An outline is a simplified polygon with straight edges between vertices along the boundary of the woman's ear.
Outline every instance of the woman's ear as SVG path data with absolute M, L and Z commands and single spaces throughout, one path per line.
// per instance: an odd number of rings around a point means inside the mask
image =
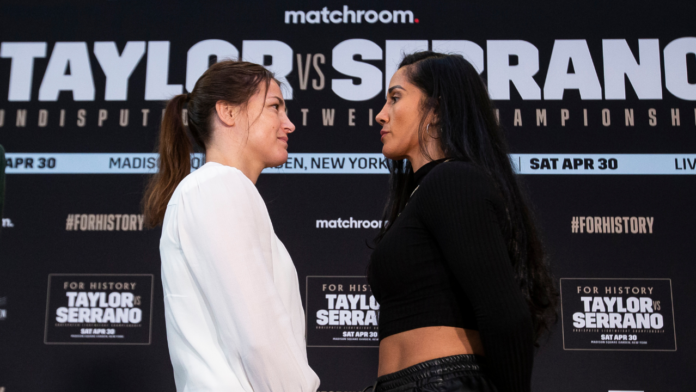
M 439 118 L 438 114 L 437 114 L 440 108 L 440 99 L 439 97 L 436 99 L 432 98 L 431 97 L 429 101 L 430 105 L 429 114 L 428 112 L 427 118 L 428 122 L 435 126 L 439 125 L 440 118 Z
M 227 126 L 231 127 L 235 125 L 236 116 L 237 112 L 237 108 L 229 103 L 222 101 L 218 101 L 215 107 L 217 115 L 221 122 Z
M 432 109 L 428 117 L 428 123 L 432 124 L 430 125 L 433 126 L 439 126 L 440 122 L 439 121 L 439 117 L 436 113 L 436 109 L 438 109 L 436 107 Z

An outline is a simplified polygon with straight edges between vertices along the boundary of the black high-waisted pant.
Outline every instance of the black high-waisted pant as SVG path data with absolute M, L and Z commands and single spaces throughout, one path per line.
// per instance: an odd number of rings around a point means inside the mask
M 447 357 L 439 358 L 420 363 L 397 372 L 385 375 L 378 378 L 374 386 L 366 388 L 365 390 L 373 389 L 373 392 L 497 392 L 496 388 L 485 375 L 481 369 L 483 357 L 475 355 L 456 355 Z

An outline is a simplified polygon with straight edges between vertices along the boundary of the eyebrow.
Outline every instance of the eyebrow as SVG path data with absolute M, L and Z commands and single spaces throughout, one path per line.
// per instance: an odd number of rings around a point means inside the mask
M 400 85 L 397 85 L 393 86 L 388 89 L 388 93 L 390 93 L 394 90 L 398 88 L 399 89 L 403 89 L 401 90 L 407 91 Z
M 285 106 L 285 103 L 283 99 L 277 96 L 270 96 L 269 98 L 273 99 L 274 98 L 278 100 L 279 104 L 281 104 L 281 106 Z

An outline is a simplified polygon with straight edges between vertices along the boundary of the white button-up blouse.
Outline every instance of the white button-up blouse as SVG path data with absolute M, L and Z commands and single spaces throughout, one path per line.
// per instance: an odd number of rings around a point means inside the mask
M 178 392 L 206 391 L 210 392 L 223 391 L 317 391 L 319 378 L 308 365 L 306 349 L 304 316 L 296 270 L 287 250 L 275 234 L 264 202 L 253 183 L 237 168 L 209 162 L 182 180 L 167 206 L 160 245 L 167 337 Z

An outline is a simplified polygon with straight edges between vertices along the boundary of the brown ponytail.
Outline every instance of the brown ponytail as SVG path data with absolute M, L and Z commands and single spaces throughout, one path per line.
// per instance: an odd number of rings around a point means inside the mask
M 159 170 L 149 181 L 143 199 L 143 213 L 146 227 L 151 228 L 162 224 L 168 203 L 177 186 L 191 171 L 191 155 L 193 147 L 182 118 L 183 108 L 187 109 L 188 126 L 191 138 L 202 148 L 206 147 L 212 133 L 212 117 L 215 113 L 215 106 L 219 100 L 235 105 L 245 105 L 258 90 L 260 84 L 264 81 L 266 92 L 270 83 L 274 79 L 273 74 L 261 65 L 239 61 L 228 60 L 215 63 L 200 77 L 191 93 L 178 95 L 168 102 L 162 120 L 158 147 L 159 157 Z
M 150 229 L 162 223 L 168 202 L 177 186 L 191 172 L 190 156 L 192 152 L 192 146 L 185 129 L 182 117 L 182 112 L 187 100 L 187 94 L 181 94 L 170 100 L 166 107 L 161 125 L 158 149 L 159 155 L 159 170 L 150 181 L 146 189 L 143 203 L 145 224 Z

